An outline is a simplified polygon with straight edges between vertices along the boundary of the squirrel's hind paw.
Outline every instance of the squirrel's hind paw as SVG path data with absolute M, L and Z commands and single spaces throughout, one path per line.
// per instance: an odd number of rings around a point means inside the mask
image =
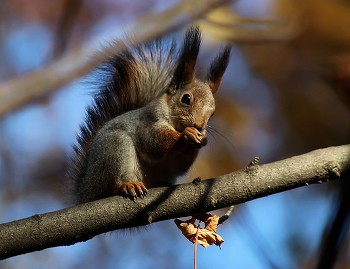
M 147 190 L 143 182 L 139 181 L 137 182 L 127 182 L 120 185 L 115 192 L 115 195 L 118 195 L 123 196 L 130 199 L 134 201 L 137 197 L 143 198 L 147 194 Z

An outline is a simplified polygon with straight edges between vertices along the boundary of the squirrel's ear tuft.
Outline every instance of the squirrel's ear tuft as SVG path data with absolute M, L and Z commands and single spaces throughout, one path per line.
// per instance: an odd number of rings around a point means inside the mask
M 222 78 L 227 67 L 228 66 L 231 49 L 231 45 L 228 45 L 224 47 L 213 61 L 210 66 L 209 70 L 207 74 L 207 82 L 209 85 L 213 94 L 217 91 L 220 85 Z
M 178 87 L 182 84 L 187 84 L 191 82 L 194 78 L 194 69 L 199 51 L 200 46 L 201 42 L 201 33 L 198 26 L 193 26 L 187 30 L 179 56 L 173 76 L 172 80 L 171 85 Z

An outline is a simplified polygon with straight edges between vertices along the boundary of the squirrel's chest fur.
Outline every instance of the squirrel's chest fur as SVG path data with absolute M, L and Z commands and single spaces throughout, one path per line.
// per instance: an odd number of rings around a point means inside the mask
M 167 132 L 175 132 L 170 120 L 166 105 L 163 100 L 157 99 L 146 106 L 123 114 L 107 122 L 103 128 L 98 132 L 91 145 L 90 154 L 88 158 L 88 167 L 99 169 L 99 174 L 106 178 L 105 181 L 114 181 L 116 185 L 120 184 L 125 181 L 143 181 L 147 187 L 157 187 L 175 183 L 177 177 L 186 173 L 193 163 L 198 153 L 198 149 L 192 146 L 183 146 L 179 148 L 181 141 L 175 142 L 171 139 L 167 139 Z M 97 172 L 87 168 L 86 178 L 90 177 Z M 164 137 L 160 134 L 164 132 Z

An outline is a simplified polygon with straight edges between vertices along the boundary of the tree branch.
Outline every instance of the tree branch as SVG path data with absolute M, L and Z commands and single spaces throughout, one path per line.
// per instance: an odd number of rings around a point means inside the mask
M 54 90 L 63 85 L 89 72 L 99 64 L 105 61 L 111 56 L 116 54 L 133 44 L 139 44 L 148 41 L 175 30 L 203 16 L 210 11 L 221 5 L 228 3 L 230 0 L 190 0 L 186 1 L 182 1 L 177 5 L 164 12 L 148 14 L 140 18 L 131 25 L 125 27 L 127 33 L 131 33 L 132 39 L 125 38 L 107 45 L 102 48 L 100 42 L 95 40 L 76 49 L 66 54 L 56 61 L 44 67 L 9 81 L 0 86 L 0 117 L 10 110 L 27 103 L 37 97 Z M 100 50 L 96 50 L 96 45 L 100 45 Z
M 0 260 L 13 256 L 56 246 L 69 245 L 90 239 L 98 234 L 118 229 L 143 225 L 164 220 L 197 214 L 245 202 L 254 199 L 306 185 L 340 178 L 350 173 L 350 145 L 345 145 L 318 150 L 302 155 L 264 165 L 257 165 L 258 159 L 254 159 L 249 166 L 233 173 L 202 181 L 161 188 L 150 189 L 147 197 L 134 202 L 119 196 L 112 197 L 49 213 L 37 215 L 24 219 L 0 225 Z

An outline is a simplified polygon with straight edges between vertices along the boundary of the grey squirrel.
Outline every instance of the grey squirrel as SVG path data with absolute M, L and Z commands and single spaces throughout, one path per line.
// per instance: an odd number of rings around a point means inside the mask
M 199 149 L 207 144 L 205 133 L 208 121 L 214 113 L 215 103 L 213 95 L 218 89 L 228 64 L 231 46 L 224 47 L 210 65 L 205 82 L 198 80 L 194 75 L 194 69 L 201 42 L 201 34 L 197 25 L 187 29 L 181 49 L 177 49 L 175 42 L 167 46 L 163 40 L 157 40 L 131 48 L 111 58 L 109 62 L 102 66 L 101 70 L 107 77 L 106 81 L 95 94 L 93 104 L 87 107 L 85 122 L 80 128 L 80 134 L 74 149 L 69 176 L 72 182 L 72 191 L 76 203 L 83 203 L 115 195 L 122 195 L 133 200 L 138 197 L 143 197 L 147 192 L 147 188 L 157 187 L 175 183 L 176 178 L 186 173 L 197 157 Z

